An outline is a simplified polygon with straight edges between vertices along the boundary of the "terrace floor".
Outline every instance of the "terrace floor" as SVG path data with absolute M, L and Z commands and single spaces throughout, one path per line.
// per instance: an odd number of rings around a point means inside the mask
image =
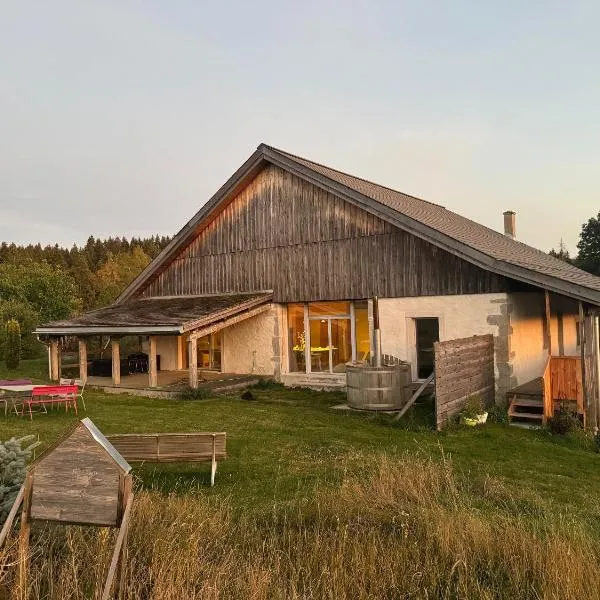
M 108 393 L 124 392 L 133 393 L 143 391 L 146 396 L 148 391 L 165 395 L 175 394 L 189 387 L 187 370 L 169 371 L 164 370 L 157 373 L 157 386 L 152 389 L 149 385 L 149 377 L 147 373 L 135 373 L 121 376 L 121 381 L 119 385 L 115 385 L 110 377 L 89 376 L 87 384 L 90 387 L 100 389 Z M 231 374 L 208 370 L 199 370 L 198 374 L 199 380 L 198 388 L 206 388 L 214 390 L 223 389 L 249 383 L 258 379 L 260 377 L 249 375 Z

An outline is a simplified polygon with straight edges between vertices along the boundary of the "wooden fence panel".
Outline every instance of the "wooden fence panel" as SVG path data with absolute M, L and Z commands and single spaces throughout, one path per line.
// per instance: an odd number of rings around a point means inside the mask
M 439 342 L 434 345 L 435 361 L 436 409 L 436 422 L 438 430 L 442 428 L 449 418 L 460 411 L 464 405 L 467 398 L 474 394 L 479 394 L 487 405 L 494 402 L 495 394 L 494 359 L 494 337 L 491 334 Z

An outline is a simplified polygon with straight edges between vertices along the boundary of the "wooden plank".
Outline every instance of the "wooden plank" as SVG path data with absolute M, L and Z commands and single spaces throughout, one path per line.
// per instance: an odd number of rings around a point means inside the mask
M 25 484 L 23 484 L 20 489 L 13 505 L 0 532 L 0 550 L 8 536 L 16 515 L 20 507 L 24 497 L 25 489 Z
M 119 563 L 122 557 L 122 549 L 126 539 L 134 496 L 131 492 L 123 516 L 121 524 L 115 545 L 104 588 L 102 595 L 102 600 L 109 600 L 111 593 L 113 584 Z
M 545 290 L 545 315 L 546 329 L 546 333 L 548 352 L 548 356 L 552 356 L 552 347 L 551 324 L 551 314 L 550 295 L 548 290 Z
M 406 404 L 399 413 L 395 416 L 394 420 L 397 421 L 401 419 L 403 415 L 407 412 L 414 403 L 420 396 L 427 386 L 432 383 L 435 377 L 435 372 L 433 372 L 421 385 L 415 392 L 411 397 Z
M 19 538 L 19 555 L 18 562 L 19 566 L 18 581 L 18 597 L 24 600 L 28 597 L 28 580 L 29 558 L 29 546 L 31 523 L 31 519 L 30 512 L 33 483 L 33 473 L 28 471 L 24 486 L 23 503 L 23 507 L 21 515 L 21 524 Z

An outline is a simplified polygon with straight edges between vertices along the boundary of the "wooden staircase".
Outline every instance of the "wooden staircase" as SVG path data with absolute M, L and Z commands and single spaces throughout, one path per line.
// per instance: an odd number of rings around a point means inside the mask
M 510 403 L 508 413 L 510 424 L 519 426 L 532 427 L 537 427 L 542 426 L 544 418 L 543 383 L 542 378 L 538 378 L 515 388 L 509 392 Z

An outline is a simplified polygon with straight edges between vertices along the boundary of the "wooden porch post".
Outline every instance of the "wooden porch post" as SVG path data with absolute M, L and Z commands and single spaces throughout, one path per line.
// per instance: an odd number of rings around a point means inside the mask
M 59 358 L 59 338 L 51 338 L 50 343 L 50 377 L 52 381 L 58 381 L 60 377 Z
M 581 366 L 581 375 L 584 410 L 585 415 L 584 418 L 586 424 L 590 422 L 590 401 L 587 388 L 586 377 L 585 350 L 585 346 L 586 342 L 585 337 L 585 316 L 583 304 L 580 300 L 578 304 L 579 321 L 578 325 L 579 329 L 580 354 Z
M 87 381 L 87 344 L 85 338 L 78 338 L 79 356 L 79 377 L 84 385 Z
M 112 377 L 113 385 L 117 386 L 121 384 L 120 361 L 120 343 L 119 339 L 111 338 L 112 364 Z
M 189 341 L 189 386 L 192 388 L 198 388 L 198 377 L 197 354 L 197 337 L 191 337 Z
M 149 387 L 153 388 L 157 386 L 158 382 L 157 381 L 157 343 L 156 336 L 149 336 L 149 347 L 150 351 L 149 364 Z
M 551 324 L 551 318 L 550 295 L 548 291 L 549 290 L 545 290 L 545 314 L 547 335 L 548 353 L 548 357 L 552 356 L 552 347 Z

